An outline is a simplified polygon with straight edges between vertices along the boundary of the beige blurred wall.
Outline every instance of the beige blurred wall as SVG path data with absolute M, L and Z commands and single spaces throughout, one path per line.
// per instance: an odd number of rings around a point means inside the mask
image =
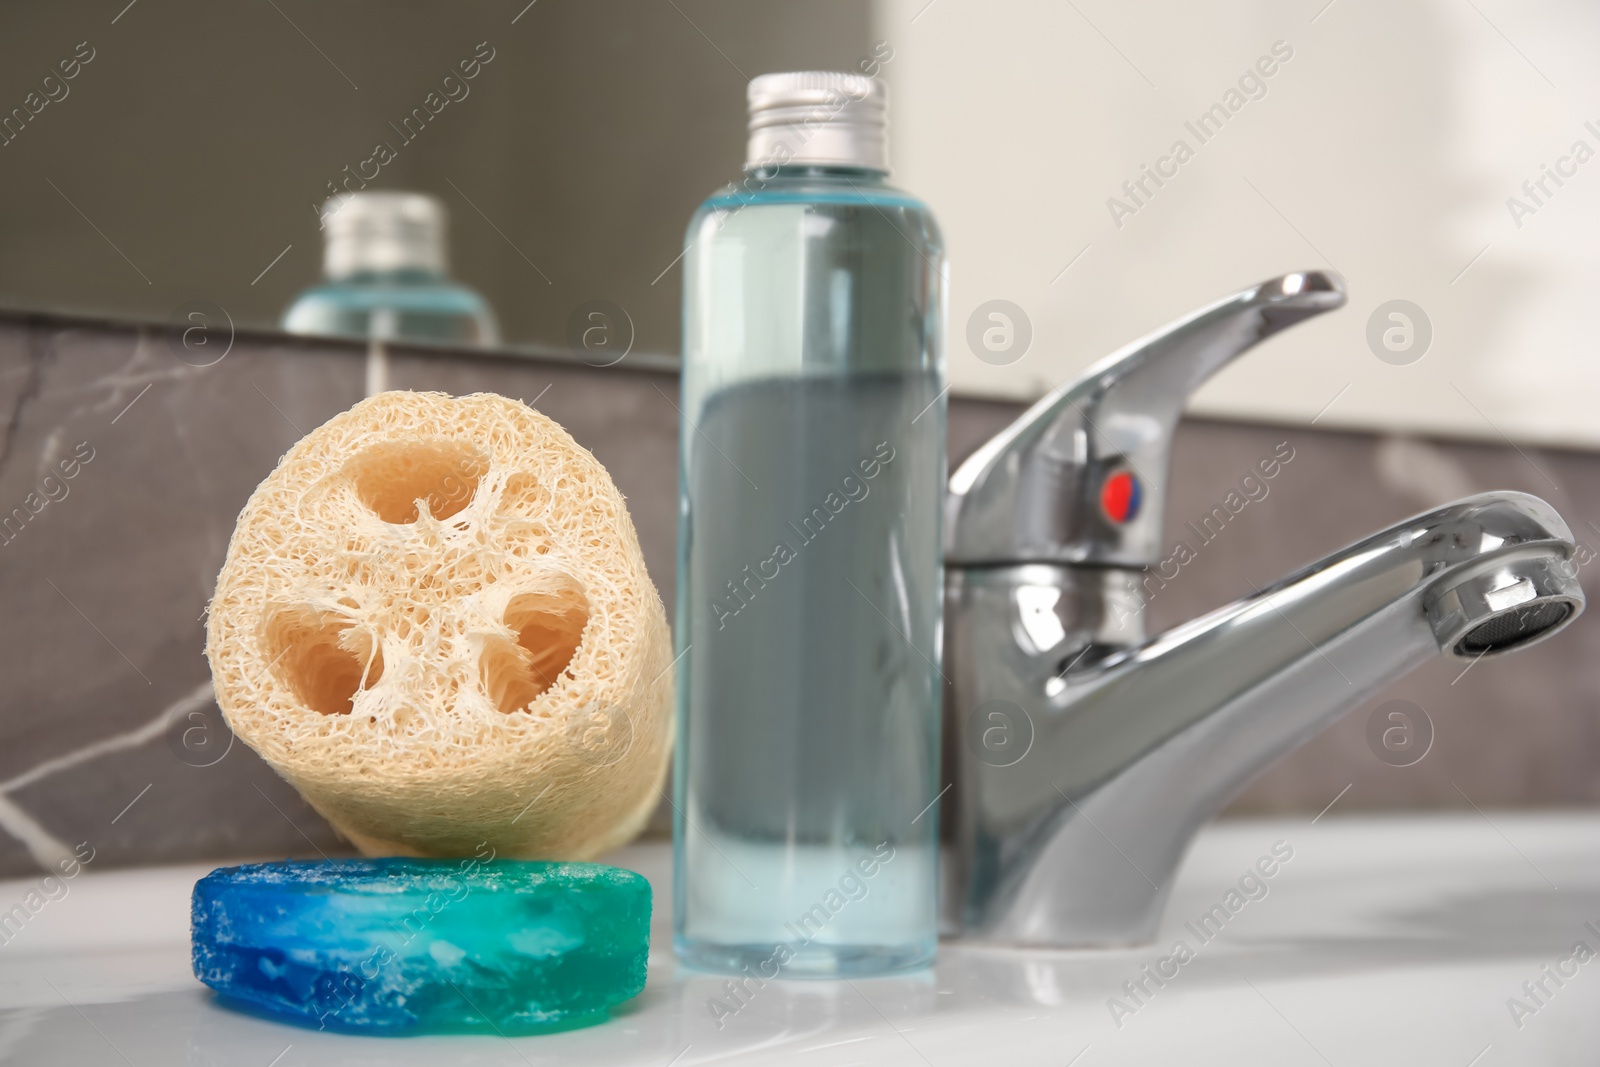
M 890 66 L 898 178 L 930 201 L 944 224 L 951 251 L 951 376 L 958 391 L 1015 398 L 1033 396 L 1130 340 L 1228 292 L 1288 270 L 1333 266 L 1349 281 L 1350 306 L 1300 328 L 1221 374 L 1197 396 L 1192 410 L 1212 416 L 1319 425 L 1593 447 L 1600 443 L 1600 361 L 1594 357 L 1593 295 L 1600 289 L 1600 155 L 1578 165 L 1575 141 L 1600 154 L 1600 8 L 1575 0 L 1526 5 L 1507 0 L 1216 0 L 1202 4 L 1100 0 L 878 0 L 875 34 L 897 50 Z M 1032 321 L 1033 345 L 1020 361 L 997 367 L 974 356 L 962 336 L 975 309 L 997 297 L 1018 304 Z M 1368 323 L 1380 306 L 1398 298 L 1418 304 L 1433 327 L 1432 345 L 1406 366 L 1381 361 L 1368 344 Z M 1203 142 L 1190 127 L 1216 104 L 1237 105 Z M 1533 202 L 1521 183 L 1541 178 L 1545 164 L 1569 174 Z M 1170 176 L 1131 197 L 1123 187 L 1160 163 Z M 1261 59 L 1273 73 L 1228 99 Z M 1194 157 L 1161 164 L 1182 139 Z M 1515 195 L 1533 214 L 1507 205 Z

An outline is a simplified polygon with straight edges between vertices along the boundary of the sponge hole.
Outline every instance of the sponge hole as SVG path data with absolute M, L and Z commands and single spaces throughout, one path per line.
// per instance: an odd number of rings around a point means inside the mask
M 516 472 L 507 479 L 501 498 L 501 510 L 523 517 L 540 517 L 548 511 L 551 501 L 551 493 L 536 477 L 527 472 Z
M 447 519 L 463 510 L 471 502 L 483 474 L 488 470 L 488 459 L 474 448 L 452 441 L 399 442 L 375 446 L 354 458 L 345 469 L 360 500 L 382 520 L 392 524 L 414 524 L 420 517 L 419 502 L 425 502 L 430 515 L 436 519 Z
M 349 714 L 357 691 L 371 688 L 381 678 L 384 667 L 381 652 L 369 632 L 353 629 L 347 618 L 301 610 L 286 610 L 271 616 L 266 627 L 266 644 L 278 675 L 305 706 L 325 715 Z
M 525 709 L 566 671 L 580 645 L 590 615 L 587 600 L 580 587 L 569 579 L 561 588 L 548 592 L 518 594 L 510 600 L 502 620 L 514 634 L 513 638 L 495 637 L 486 642 L 480 663 L 485 692 L 503 713 Z

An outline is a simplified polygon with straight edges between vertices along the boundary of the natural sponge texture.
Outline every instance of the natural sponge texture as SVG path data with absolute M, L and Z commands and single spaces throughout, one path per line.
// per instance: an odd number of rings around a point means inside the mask
M 387 392 L 362 402 L 304 437 L 257 488 L 240 515 L 210 608 L 206 642 L 217 700 L 232 730 L 296 787 L 323 816 L 368 854 L 482 855 L 485 844 L 507 858 L 585 859 L 627 840 L 641 827 L 658 799 L 670 750 L 672 663 L 668 628 L 622 497 L 599 462 L 552 420 L 514 400 L 494 395 Z

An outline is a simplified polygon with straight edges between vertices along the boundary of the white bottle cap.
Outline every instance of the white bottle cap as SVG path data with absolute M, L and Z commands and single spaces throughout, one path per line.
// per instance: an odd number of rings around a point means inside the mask
M 888 173 L 886 85 L 874 78 L 854 73 L 812 71 L 764 74 L 753 79 L 748 86 L 749 130 L 746 169 L 767 169 L 787 163 L 856 167 Z
M 417 193 L 386 191 L 342 193 L 325 202 L 320 213 L 325 234 L 324 274 L 331 280 L 369 272 L 384 273 L 409 269 L 444 274 L 447 269 L 445 231 L 447 210 L 435 197 Z

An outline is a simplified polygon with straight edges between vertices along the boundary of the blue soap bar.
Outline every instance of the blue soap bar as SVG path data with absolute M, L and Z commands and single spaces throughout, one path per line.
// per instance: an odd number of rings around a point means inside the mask
M 238 1006 L 303 1026 L 368 1033 L 474 1032 L 523 1034 L 590 1024 L 604 1019 L 609 1008 L 638 994 L 645 985 L 651 899 L 648 881 L 632 871 L 586 863 L 389 859 L 254 864 L 217 869 L 196 883 L 192 899 L 192 952 L 195 977 Z

